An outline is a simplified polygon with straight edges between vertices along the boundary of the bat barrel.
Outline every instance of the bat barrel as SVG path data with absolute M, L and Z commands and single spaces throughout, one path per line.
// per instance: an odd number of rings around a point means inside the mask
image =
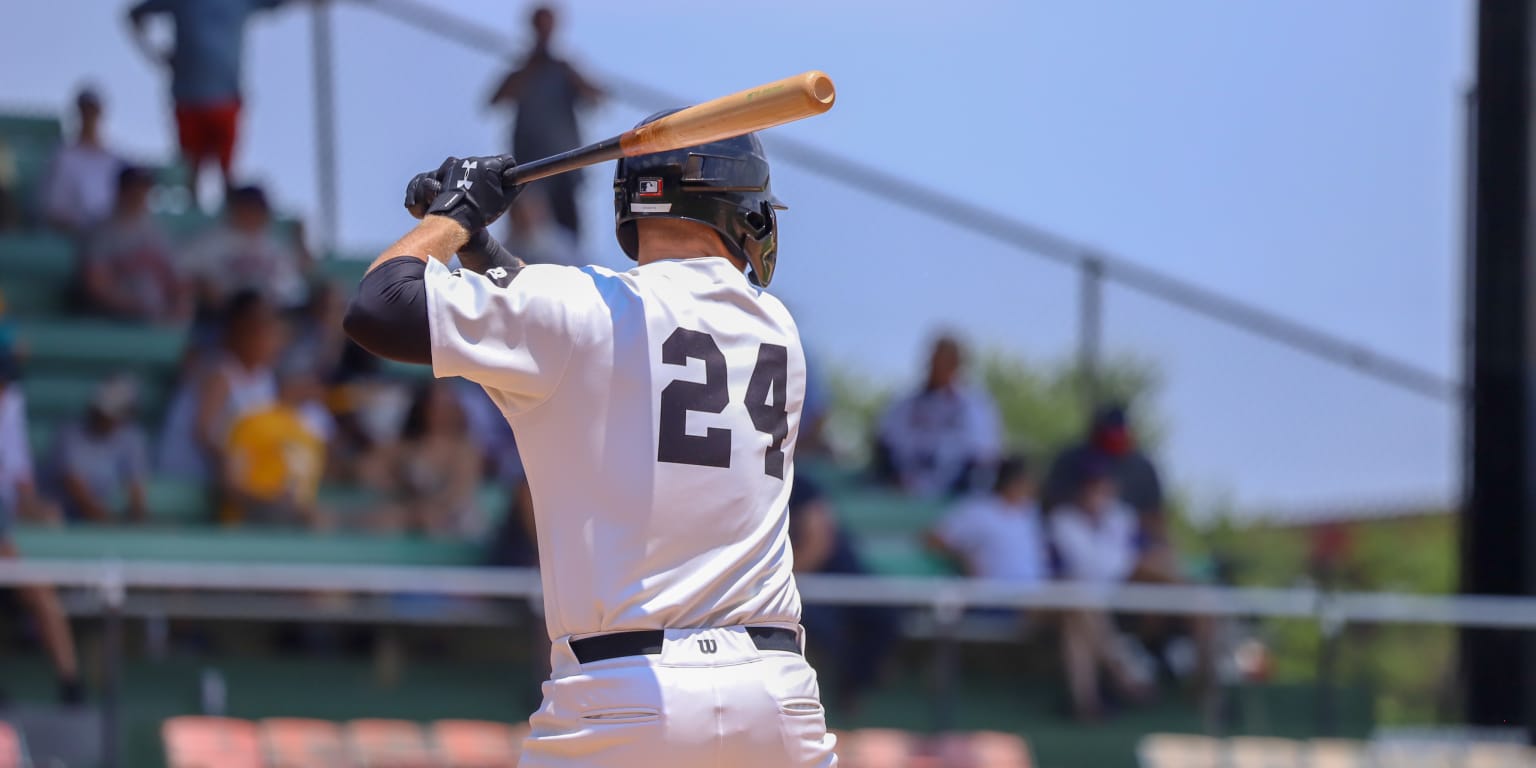
M 606 140 L 516 166 L 504 175 L 505 184 L 522 184 L 609 160 L 678 149 L 732 138 L 826 112 L 835 103 L 836 93 L 832 79 L 820 70 L 813 70 L 686 108 Z

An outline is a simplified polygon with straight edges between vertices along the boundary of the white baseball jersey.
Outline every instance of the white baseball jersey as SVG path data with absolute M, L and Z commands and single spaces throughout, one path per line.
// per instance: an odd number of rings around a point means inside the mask
M 699 258 L 656 262 L 619 273 L 601 267 L 527 266 L 504 286 L 471 271 L 455 272 L 429 259 L 426 274 L 434 375 L 464 377 L 483 385 L 514 428 L 532 490 L 548 630 L 552 639 L 635 629 L 714 627 L 764 622 L 798 622 L 801 607 L 792 574 L 786 508 L 804 387 L 804 359 L 796 327 L 781 302 L 752 285 L 726 258 Z

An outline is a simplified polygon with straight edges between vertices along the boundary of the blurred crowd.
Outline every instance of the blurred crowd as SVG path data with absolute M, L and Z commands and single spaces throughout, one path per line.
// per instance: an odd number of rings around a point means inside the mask
M 0 229 L 22 226 L 24 209 L 74 245 L 71 311 L 125 323 L 185 329 L 185 346 L 161 421 L 147 424 L 140 416 L 151 388 L 134 370 L 102 380 L 84 413 L 54 435 L 46 456 L 31 456 L 20 379 L 27 351 L 0 308 L 0 544 L 6 541 L 6 516 L 40 525 L 137 524 L 153 520 L 145 489 L 153 476 L 193 484 L 206 494 L 209 523 L 413 534 L 484 542 L 490 563 L 536 565 L 529 497 L 512 432 L 484 392 L 464 380 L 437 380 L 385 366 L 346 339 L 339 328 L 346 288 L 320 277 L 301 222 L 280 220 L 265 189 L 232 177 L 240 109 L 239 66 L 241 28 L 251 13 L 279 2 L 251 0 L 148 0 L 129 11 L 136 40 L 169 68 L 184 177 L 127 161 L 106 136 L 104 95 L 88 87 L 75 98 L 72 133 L 53 159 L 36 201 L 19 200 L 0 146 Z M 1126 407 L 1110 403 L 1096 411 L 1080 441 L 1055 455 L 1029 458 L 1009 451 L 997 406 L 985 389 L 966 379 L 965 347 L 954 337 L 939 338 L 916 385 L 892 400 L 876 420 L 865 484 L 890 494 L 943 502 L 924 534 L 924 545 L 963 575 L 1029 586 L 1062 579 L 1094 585 L 1181 580 L 1168 530 L 1168 508 L 1158 470 L 1140 447 Z M 495 85 L 488 104 L 517 108 L 511 144 L 518 157 L 541 157 L 579 145 L 577 109 L 602 97 L 601 90 L 550 49 L 556 15 L 543 7 L 531 14 L 532 50 Z M 990 613 L 1026 638 L 1048 629 L 1059 641 L 1073 714 L 1087 721 L 1147 695 L 1151 679 L 1130 665 L 1121 643 L 1123 621 L 1087 609 L 1056 616 Z M 825 676 L 850 705 L 878 682 L 902 618 L 886 608 L 809 605 L 804 613 L 810 636 L 832 659 Z M 510 214 L 509 247 L 532 261 L 580 264 L 576 173 L 535 184 Z M 790 499 L 791 533 L 799 572 L 868 573 L 858 542 L 839 520 L 837 500 L 801 472 Z M 224 190 L 219 215 L 198 231 L 172 236 L 152 202 L 158 190 L 184 183 L 195 206 L 203 167 L 216 167 Z M 1192 678 L 1210 684 L 1210 629 L 1203 621 L 1148 621 L 1132 630 L 1153 645 L 1175 634 L 1193 641 Z M 800 440 L 802 462 L 828 460 L 820 431 L 828 407 L 813 380 Z M 175 22 L 171 50 L 156 51 L 145 28 L 162 14 Z M 79 697 L 71 651 L 54 654 L 70 698 Z M 58 607 L 41 591 L 34 600 L 40 624 L 58 629 Z M 360 489 L 367 503 L 335 506 L 322 491 L 334 487 Z

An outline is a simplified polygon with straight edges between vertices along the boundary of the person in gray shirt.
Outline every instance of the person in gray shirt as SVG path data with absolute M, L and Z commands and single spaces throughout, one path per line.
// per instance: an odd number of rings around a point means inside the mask
M 87 411 L 81 419 L 63 429 L 56 441 L 52 468 L 59 498 L 63 501 L 67 518 L 72 521 L 109 522 L 125 517 L 134 522 L 143 522 L 147 516 L 145 482 L 148 472 L 148 452 L 145 432 L 133 421 L 138 389 L 133 379 L 120 375 L 108 380 L 99 387 Z
M 583 76 L 569 62 L 553 55 L 550 45 L 556 21 L 554 11 L 549 6 L 538 6 L 530 16 L 535 44 L 522 63 L 503 77 L 489 99 L 489 106 L 517 106 L 512 135 L 512 155 L 520 161 L 528 162 L 579 147 L 581 143 L 576 110 L 578 105 L 594 102 L 602 97 L 602 91 Z M 576 197 L 580 173 L 565 173 L 532 183 L 531 187 L 542 192 L 555 222 L 575 238 L 579 236 L 580 225 Z

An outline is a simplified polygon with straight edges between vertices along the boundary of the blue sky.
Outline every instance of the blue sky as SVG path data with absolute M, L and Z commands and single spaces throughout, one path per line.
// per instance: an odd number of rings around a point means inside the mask
M 1279 4 L 1206 0 L 928 3 L 782 0 L 772 5 L 677 0 L 642 3 L 567 0 L 560 39 L 567 54 L 599 78 L 608 71 L 701 99 L 809 68 L 826 69 L 839 83 L 839 105 L 829 114 L 768 133 L 795 137 L 950 192 L 1130 259 L 1307 321 L 1448 375 L 1459 375 L 1464 95 L 1472 79 L 1472 5 L 1466 0 L 1300 0 Z M 1159 364 L 1165 381 L 1153 408 L 1168 432 L 1164 460 L 1171 479 L 1204 501 L 1229 497 L 1249 507 L 1334 505 L 1453 498 L 1458 489 L 1459 429 L 1455 407 L 1407 395 L 1119 289 L 1106 293 L 1108 347 Z M 781 164 L 773 181 L 792 209 L 782 216 L 782 260 L 775 287 L 795 312 L 812 355 L 893 383 L 909 381 L 935 328 L 956 328 L 977 344 L 1044 361 L 1070 354 L 1075 337 L 1077 283 L 1071 272 Z M 388 242 L 410 223 L 398 204 L 404 180 L 444 156 L 500 150 L 507 118 L 479 108 L 498 62 L 345 2 L 336 12 L 343 247 L 366 252 Z M 128 42 L 118 2 L 57 0 L 8 14 L 0 44 L 0 106 L 58 109 L 81 80 L 97 81 L 109 96 L 109 134 L 132 154 L 163 158 L 172 147 L 165 81 Z M 239 165 L 292 210 L 315 210 L 308 6 L 301 3 L 255 22 L 247 40 L 248 114 Z M 586 244 L 594 261 L 618 267 L 604 168 L 591 171 L 585 193 Z M 504 0 L 439 0 L 437 6 L 520 35 L 525 12 Z M 612 102 L 588 115 L 588 139 L 616 133 L 644 114 Z

